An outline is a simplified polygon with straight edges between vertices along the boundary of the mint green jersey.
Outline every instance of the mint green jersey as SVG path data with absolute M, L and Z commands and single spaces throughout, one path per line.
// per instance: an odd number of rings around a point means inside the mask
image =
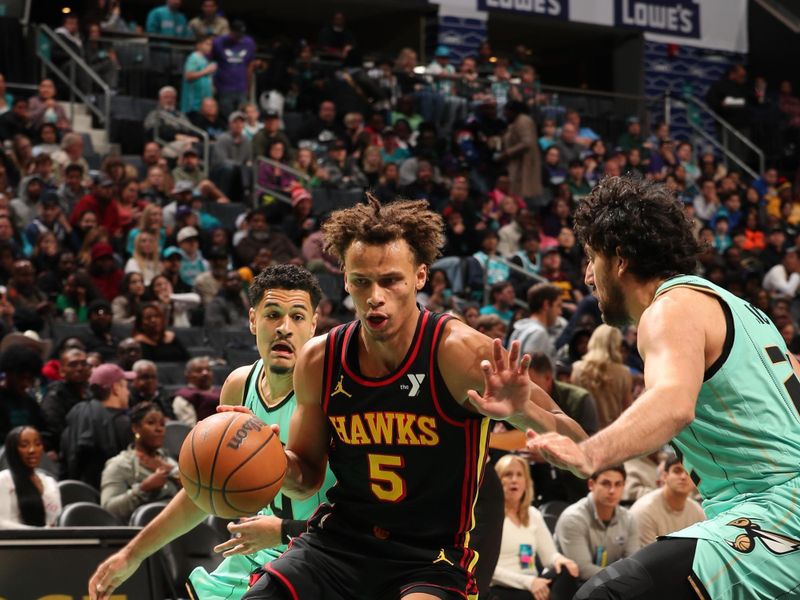
M 277 547 L 261 550 L 249 555 L 237 555 L 226 558 L 212 574 L 201 567 L 196 568 L 189 576 L 189 590 L 194 600 L 206 600 L 239 599 L 247 591 L 250 573 L 281 555 L 286 549 L 286 544 Z M 280 441 L 285 445 L 287 441 L 291 417 L 296 407 L 296 399 L 293 392 L 277 405 L 270 408 L 261 394 L 258 383 L 263 371 L 263 362 L 260 358 L 252 367 L 247 379 L 243 396 L 242 404 L 249 409 L 260 419 L 269 425 L 276 424 L 280 427 Z M 335 478 L 328 467 L 323 485 L 313 496 L 301 501 L 288 498 L 282 494 L 278 495 L 271 505 L 260 510 L 259 515 L 274 515 L 284 519 L 307 520 L 325 499 L 327 490 L 335 484 Z
M 709 518 L 730 507 L 730 502 L 743 494 L 759 493 L 794 479 L 800 472 L 800 382 L 793 372 L 785 342 L 776 328 L 765 314 L 744 300 L 700 277 L 683 275 L 666 280 L 656 291 L 657 296 L 679 286 L 717 296 L 726 314 L 727 334 L 722 354 L 717 362 L 708 369 L 697 400 L 694 421 L 676 436 L 674 443 L 683 454 L 684 463 L 704 498 L 703 508 Z

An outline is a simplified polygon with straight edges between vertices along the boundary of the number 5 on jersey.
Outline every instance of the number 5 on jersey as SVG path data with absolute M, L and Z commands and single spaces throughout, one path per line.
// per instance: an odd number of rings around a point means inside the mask
M 370 485 L 370 489 L 377 499 L 383 502 L 398 502 L 404 499 L 407 492 L 406 481 L 395 471 L 404 467 L 404 461 L 402 456 L 377 454 L 368 454 Z

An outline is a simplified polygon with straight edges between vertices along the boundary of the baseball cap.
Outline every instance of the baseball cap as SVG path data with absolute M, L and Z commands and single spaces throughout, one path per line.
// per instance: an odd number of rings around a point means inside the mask
M 111 245 L 107 243 L 101 242 L 92 246 L 91 251 L 91 259 L 95 260 L 105 256 L 113 256 L 113 249 Z
M 59 206 L 59 197 L 55 192 L 49 191 L 43 194 L 39 201 L 43 206 L 53 207 L 51 206 Z
M 190 146 L 183 150 L 181 154 L 182 158 L 188 155 L 200 156 L 199 155 L 198 151 L 192 146 Z
M 541 255 L 544 256 L 551 255 L 549 254 L 559 253 L 559 250 L 558 246 L 553 245 L 548 247 L 541 250 Z
M 628 125 L 633 124 L 640 123 L 640 120 L 638 116 L 632 115 L 633 116 L 629 116 L 626 120 L 626 124 Z
M 92 180 L 95 185 L 102 187 L 108 187 L 113 186 L 114 182 L 105 172 L 100 171 L 92 175 Z
M 186 226 L 179 231 L 177 235 L 177 242 L 180 243 L 188 239 L 195 238 L 199 237 L 199 232 L 195 227 L 191 226 Z
M 304 188 L 300 186 L 296 186 L 291 192 L 291 204 L 293 207 L 298 205 L 302 200 L 307 199 L 311 199 L 311 194 Z
M 174 246 L 171 246 L 164 249 L 161 256 L 165 259 L 169 259 L 174 256 L 179 256 L 177 257 L 182 258 L 183 256 L 180 249 Z
M 329 151 L 334 150 L 346 150 L 346 145 L 344 141 L 340 139 L 336 139 L 329 145 L 328 149 Z
M 449 58 L 450 56 L 450 50 L 447 46 L 441 45 L 436 48 L 435 53 L 435 57 L 442 57 Z
M 279 112 L 277 110 L 273 109 L 269 109 L 264 112 L 264 119 L 268 119 L 279 118 L 280 116 Z
M 232 122 L 237 119 L 242 119 L 240 120 L 246 121 L 246 117 L 244 113 L 240 111 L 234 111 L 229 115 L 228 120 L 229 123 Z
M 230 30 L 235 33 L 241 34 L 245 34 L 247 31 L 246 23 L 242 20 L 238 19 L 234 19 L 230 24 Z
M 190 206 L 182 205 L 177 208 L 175 216 L 177 220 L 178 219 L 182 218 L 194 212 Z
M 172 190 L 171 191 L 171 195 L 175 195 L 184 193 L 189 192 L 193 192 L 194 186 L 190 181 L 184 180 L 176 182 Z
M 98 366 L 94 368 L 89 379 L 89 384 L 100 386 L 104 388 L 109 388 L 119 381 L 124 380 L 133 381 L 136 376 L 134 372 L 130 371 L 125 371 L 116 364 L 107 363 Z

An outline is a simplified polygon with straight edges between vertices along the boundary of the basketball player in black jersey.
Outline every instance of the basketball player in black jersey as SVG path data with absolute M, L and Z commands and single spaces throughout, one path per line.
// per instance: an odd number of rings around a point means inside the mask
M 291 422 L 286 453 L 289 467 L 282 492 L 292 497 L 304 498 L 320 486 L 328 459 L 338 482 L 328 493 L 330 505 L 323 505 L 309 523 L 309 531 L 294 540 L 288 551 L 266 567 L 267 574 L 243 597 L 248 600 L 384 599 L 425 600 L 476 597 L 472 571 L 478 558 L 469 546 L 473 509 L 485 462 L 489 418 L 502 419 L 523 430 L 556 431 L 580 440 L 586 436 L 579 426 L 560 411 L 551 398 L 527 378 L 528 355 L 520 360 L 518 343 L 507 354 L 499 344 L 454 319 L 421 309 L 414 301 L 443 242 L 443 220 L 422 201 L 400 201 L 382 206 L 369 195 L 367 203 L 334 213 L 324 226 L 326 250 L 336 255 L 343 265 L 345 285 L 355 304 L 357 320 L 309 342 L 300 353 L 294 378 L 298 405 Z

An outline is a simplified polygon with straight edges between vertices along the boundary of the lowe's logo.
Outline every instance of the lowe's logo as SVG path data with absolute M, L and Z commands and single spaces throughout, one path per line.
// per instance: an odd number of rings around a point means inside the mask
M 485 11 L 504 11 L 559 18 L 564 19 L 568 18 L 568 0 L 478 0 L 478 10 Z
M 615 0 L 615 26 L 633 28 L 659 34 L 696 38 L 700 38 L 700 7 L 696 0 Z

